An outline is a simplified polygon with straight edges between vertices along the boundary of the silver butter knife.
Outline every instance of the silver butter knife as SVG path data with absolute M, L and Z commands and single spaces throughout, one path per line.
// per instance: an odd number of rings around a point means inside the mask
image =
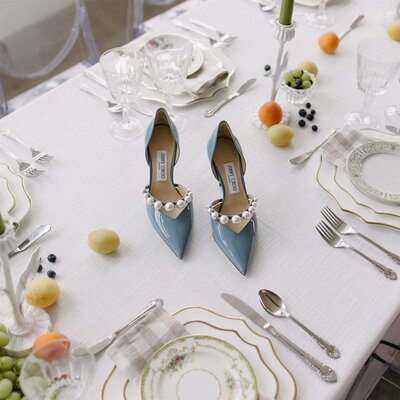
M 226 104 L 235 98 L 240 96 L 258 80 L 255 78 L 250 78 L 235 91 L 235 92 L 219 103 L 214 107 L 203 113 L 204 117 L 209 117 L 213 116 L 216 112 Z
M 258 326 L 276 338 L 297 355 L 324 381 L 333 383 L 337 381 L 337 377 L 335 371 L 331 368 L 310 355 L 300 348 L 279 332 L 256 311 L 244 302 L 235 296 L 222 292 L 221 297 L 232 306 Z
M 163 305 L 163 299 L 155 299 L 150 302 L 148 306 L 144 309 L 133 319 L 121 327 L 117 330 L 110 336 L 98 342 L 90 347 L 90 352 L 94 355 L 98 354 L 112 344 L 115 339 L 125 330 L 133 325 L 147 315 L 150 310 L 154 309 L 158 305 Z
M 9 258 L 10 258 L 26 250 L 38 240 L 46 234 L 51 230 L 51 226 L 49 225 L 42 225 L 29 235 L 22 243 L 18 245 L 18 247 L 9 253 Z

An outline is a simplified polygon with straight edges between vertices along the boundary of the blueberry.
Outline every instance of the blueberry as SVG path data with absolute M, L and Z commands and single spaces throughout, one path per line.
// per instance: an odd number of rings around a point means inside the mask
M 306 120 L 313 121 L 314 119 L 314 115 L 310 114 L 308 114 L 306 118 L 308 119 Z
M 299 126 L 301 127 L 305 127 L 306 123 L 306 121 L 302 119 L 298 121 Z
M 50 270 L 47 272 L 47 276 L 52 279 L 54 279 L 56 276 L 56 272 L 52 270 Z
M 312 128 L 312 129 L 314 132 L 318 131 L 318 126 L 317 125 L 313 125 Z
M 311 109 L 310 114 L 315 115 L 316 113 L 316 111 L 315 110 L 312 110 Z
M 43 270 L 43 267 L 40 263 L 39 266 L 37 270 L 38 274 L 39 273 Z
M 291 87 L 292 86 L 291 82 L 287 82 L 287 86 Z
M 305 106 L 307 109 L 311 108 L 311 102 L 310 104 L 309 102 L 305 104 Z
M 49 254 L 47 258 L 49 262 L 53 263 L 55 262 L 57 258 L 56 255 L 52 254 Z
M 264 69 L 267 73 L 268 72 L 271 70 L 271 66 L 268 64 L 267 63 L 264 67 Z
M 299 114 L 301 117 L 305 117 L 307 114 L 306 110 L 305 109 L 301 109 L 299 110 Z

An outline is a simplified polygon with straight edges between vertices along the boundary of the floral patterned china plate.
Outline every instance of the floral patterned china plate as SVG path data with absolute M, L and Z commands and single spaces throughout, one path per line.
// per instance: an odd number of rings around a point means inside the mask
M 376 142 L 370 142 L 362 145 L 353 150 L 349 155 L 347 161 L 347 171 L 350 179 L 357 189 L 373 199 L 386 203 L 400 205 L 400 182 L 398 178 L 398 174 L 400 163 L 400 144 L 391 142 L 384 142 L 378 141 Z M 381 163 L 379 164 L 380 168 L 372 167 L 366 169 L 366 162 L 379 156 L 383 163 L 384 157 L 389 161 L 389 157 L 396 156 L 396 165 L 389 164 L 388 168 L 382 169 L 386 166 Z
M 141 380 L 141 400 L 150 400 L 174 399 L 181 400 L 240 400 L 244 399 L 251 400 L 258 400 L 258 394 L 256 380 L 252 367 L 242 353 L 226 341 L 211 336 L 196 335 L 179 338 L 168 343 L 159 349 L 150 359 L 144 369 Z

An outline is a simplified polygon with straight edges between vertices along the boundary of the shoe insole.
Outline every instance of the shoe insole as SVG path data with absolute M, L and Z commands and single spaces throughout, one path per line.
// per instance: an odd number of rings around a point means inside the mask
M 224 200 L 219 212 L 225 215 L 239 215 L 249 206 L 247 194 L 245 190 L 242 173 L 241 174 L 240 156 L 232 140 L 225 138 L 218 138 L 213 157 L 215 167 L 218 171 L 223 183 L 224 196 Z M 234 224 L 230 222 L 225 226 L 237 233 L 241 231 L 249 221 L 247 220 L 242 220 L 241 224 Z
M 153 197 L 163 202 L 175 202 L 182 198 L 182 196 L 174 185 L 172 176 L 171 175 L 171 166 L 174 161 L 176 144 L 172 134 L 168 125 L 160 125 L 155 126 L 148 146 L 152 165 L 152 173 L 150 185 L 150 192 Z M 169 212 L 167 212 L 163 209 L 159 210 L 172 218 L 176 218 L 183 209 L 176 208 Z

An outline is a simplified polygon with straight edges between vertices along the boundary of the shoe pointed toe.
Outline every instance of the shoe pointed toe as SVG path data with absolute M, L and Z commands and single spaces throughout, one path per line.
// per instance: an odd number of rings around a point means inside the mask
M 246 275 L 247 269 L 252 252 L 256 235 L 257 225 L 256 214 L 251 219 L 241 232 L 236 233 L 217 221 L 211 220 L 212 230 L 213 237 L 220 248 L 227 257 L 242 275 Z
M 147 211 L 148 217 L 155 230 L 178 258 L 182 259 L 188 242 L 193 222 L 193 204 L 189 203 L 186 207 L 179 215 L 178 217 L 174 219 L 169 217 L 152 206 L 147 204 Z

